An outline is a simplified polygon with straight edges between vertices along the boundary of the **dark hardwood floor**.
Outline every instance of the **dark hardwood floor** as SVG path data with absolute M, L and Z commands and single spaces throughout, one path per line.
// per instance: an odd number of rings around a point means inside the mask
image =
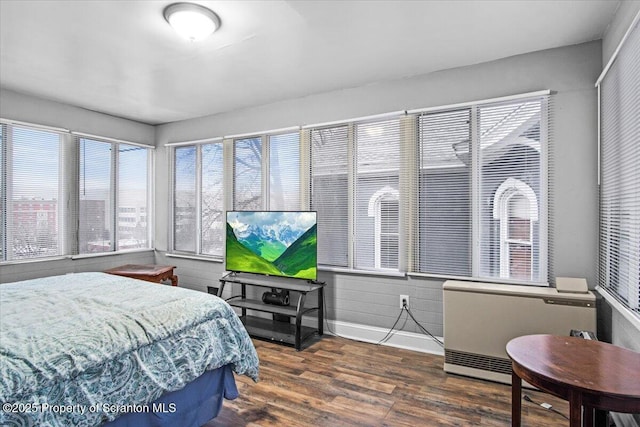
M 354 341 L 332 336 L 326 336 L 300 352 L 292 348 L 264 341 L 254 340 L 260 359 L 260 380 L 257 384 L 243 376 L 236 376 L 240 397 L 233 401 L 226 401 L 219 416 L 208 423 L 207 427 L 234 426 L 509 426 L 511 422 L 511 386 L 445 373 L 442 368 L 443 358 L 439 356 Z M 524 400 L 522 407 L 523 426 L 566 426 L 569 422 L 560 415 Z M 568 416 L 568 406 L 566 402 L 544 393 L 523 388 L 523 395 L 529 395 L 538 403 L 547 402 L 562 413 Z

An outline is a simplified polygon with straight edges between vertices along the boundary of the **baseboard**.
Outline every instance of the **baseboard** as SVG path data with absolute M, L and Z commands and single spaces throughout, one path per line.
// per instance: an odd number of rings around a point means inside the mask
M 377 343 L 385 337 L 390 329 L 332 320 L 328 320 L 324 330 L 325 334 L 335 335 L 364 342 Z M 434 340 L 429 336 L 421 334 L 403 331 L 395 331 L 382 345 L 405 349 L 444 356 L 444 349 Z M 436 337 L 442 341 L 442 338 Z
M 636 414 L 635 418 L 633 414 L 621 413 L 610 412 L 610 416 L 615 423 L 616 427 L 640 427 L 640 425 L 636 419 L 637 415 Z

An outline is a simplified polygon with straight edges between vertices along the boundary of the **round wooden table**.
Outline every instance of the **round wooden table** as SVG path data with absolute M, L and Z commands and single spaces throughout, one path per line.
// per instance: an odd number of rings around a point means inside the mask
M 521 381 L 525 380 L 530 384 L 570 402 L 570 427 L 582 427 L 582 408 L 584 407 L 585 426 L 593 426 L 593 409 L 630 413 L 640 413 L 640 353 L 602 342 L 567 336 L 529 335 L 512 339 L 505 348 L 512 361 L 512 426 L 517 427 L 521 426 Z

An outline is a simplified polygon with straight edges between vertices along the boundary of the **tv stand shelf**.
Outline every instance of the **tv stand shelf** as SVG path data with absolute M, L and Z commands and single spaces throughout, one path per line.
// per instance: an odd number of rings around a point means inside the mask
M 250 335 L 257 338 L 267 339 L 285 344 L 293 345 L 299 352 L 304 341 L 317 333 L 319 337 L 323 335 L 323 322 L 324 282 L 274 277 L 265 277 L 239 273 L 230 273 L 221 278 L 217 296 L 222 297 L 223 291 L 226 284 L 241 284 L 241 294 L 232 296 L 226 300 L 229 304 L 242 310 L 241 319 Z M 265 303 L 261 300 L 247 298 L 246 286 L 252 286 L 264 288 L 274 288 L 297 292 L 299 294 L 297 304 L 284 306 Z M 265 319 L 261 317 L 247 315 L 247 310 L 269 313 L 290 318 L 295 318 L 295 322 Z M 317 328 L 308 327 L 301 324 L 302 316 L 316 311 L 317 321 Z M 307 294 L 314 291 L 318 293 L 318 304 L 310 307 L 305 306 Z

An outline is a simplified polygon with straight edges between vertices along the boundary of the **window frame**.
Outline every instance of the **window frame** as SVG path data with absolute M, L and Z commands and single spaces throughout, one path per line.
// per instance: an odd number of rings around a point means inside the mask
M 635 226 L 640 218 L 640 206 L 629 197 L 640 189 L 633 173 L 637 168 L 640 152 L 636 150 L 637 142 L 633 137 L 640 128 L 632 112 L 637 112 L 639 103 L 637 93 L 630 89 L 640 84 L 638 50 L 640 46 L 640 14 L 637 14 L 596 82 L 598 101 L 598 155 L 599 213 L 599 266 L 598 289 L 606 300 L 632 324 L 640 329 L 640 256 L 636 250 L 640 245 L 640 231 Z M 624 187 L 625 193 L 617 190 Z
M 283 135 L 296 134 L 300 148 L 300 166 L 297 171 L 299 182 L 299 208 L 294 210 L 303 210 L 303 186 L 300 174 L 304 157 L 303 142 L 299 127 L 293 127 L 269 131 L 230 136 L 218 137 L 190 142 L 180 142 L 164 144 L 167 148 L 170 166 L 169 191 L 169 200 L 171 208 L 170 215 L 168 219 L 168 253 L 172 256 L 181 256 L 216 261 L 224 261 L 224 240 L 219 254 L 207 254 L 203 252 L 202 211 L 203 170 L 202 161 L 202 146 L 209 144 L 222 144 L 222 165 L 223 201 L 222 212 L 241 209 L 236 206 L 236 142 L 255 139 L 260 139 L 260 161 L 259 165 L 260 193 L 260 206 L 258 210 L 270 210 L 270 174 L 272 166 L 270 160 L 270 138 Z M 195 147 L 196 151 L 196 229 L 195 233 L 196 245 L 196 251 L 177 250 L 175 246 L 175 236 L 176 208 L 175 204 L 176 166 L 176 149 L 190 146 Z
M 77 153 L 77 179 L 75 187 L 77 194 L 76 200 L 77 212 L 77 223 L 75 233 L 75 252 L 78 257 L 87 257 L 150 250 L 154 249 L 154 221 L 155 217 L 153 207 L 154 193 L 154 187 L 153 183 L 155 175 L 155 147 L 128 141 L 80 133 L 72 132 L 75 138 L 74 148 Z M 80 252 L 80 236 L 79 229 L 81 220 L 80 213 L 80 186 L 79 179 L 81 178 L 79 161 L 81 140 L 109 144 L 111 152 L 110 160 L 111 164 L 111 170 L 109 194 L 113 205 L 110 211 L 104 213 L 110 217 L 111 228 L 110 249 L 106 251 L 94 252 Z M 146 246 L 139 248 L 120 249 L 120 198 L 120 159 L 121 153 L 119 148 L 124 145 L 147 150 L 146 155 L 147 168 L 146 179 L 146 204 L 145 208 L 146 226 Z
M 437 107 L 408 111 L 408 115 L 416 112 L 418 121 L 421 114 L 441 113 L 460 111 L 469 109 L 471 113 L 469 127 L 471 131 L 470 150 L 462 154 L 469 156 L 471 167 L 471 206 L 470 210 L 472 218 L 471 230 L 472 236 L 469 245 L 471 260 L 471 276 L 421 271 L 418 262 L 420 254 L 420 238 L 416 236 L 410 248 L 412 252 L 408 258 L 412 260 L 407 275 L 427 277 L 484 281 L 500 283 L 539 286 L 549 286 L 552 268 L 549 256 L 550 251 L 549 247 L 552 243 L 548 234 L 548 224 L 549 218 L 548 205 L 550 173 L 548 158 L 549 146 L 552 138 L 548 123 L 552 99 L 548 90 L 538 92 L 482 101 L 466 103 L 448 107 Z M 540 164 L 539 168 L 540 176 L 540 197 L 538 201 L 539 218 L 538 243 L 539 252 L 538 261 L 539 279 L 525 280 L 483 275 L 481 267 L 481 243 L 482 239 L 481 230 L 481 182 L 482 176 L 479 128 L 480 124 L 479 112 L 480 108 L 540 101 Z M 409 224 L 408 228 L 419 229 L 419 220 L 420 212 L 416 210 L 414 224 Z M 416 195 L 409 196 L 418 198 L 420 189 L 415 188 Z M 502 256 L 498 262 L 502 263 Z
M 0 119 L 0 127 L 2 127 L 2 144 L 1 148 L 3 162 L 0 172 L 2 176 L 2 185 L 0 185 L 0 197 L 2 201 L 3 211 L 0 215 L 0 226 L 2 230 L 0 237 L 0 265 L 19 264 L 25 262 L 37 262 L 69 258 L 75 259 L 104 256 L 122 253 L 154 250 L 154 215 L 153 202 L 155 154 L 155 146 L 82 133 L 61 128 L 7 119 Z M 147 204 L 144 214 L 147 224 L 147 248 L 123 249 L 98 253 L 79 253 L 79 230 L 80 208 L 79 204 L 80 150 L 79 139 L 82 138 L 103 142 L 117 143 L 146 149 L 148 166 L 146 181 Z M 12 178 L 11 165 L 6 166 L 10 158 L 13 129 L 18 127 L 59 134 L 59 154 L 58 191 L 57 200 L 61 203 L 57 205 L 58 254 L 46 256 L 21 259 L 7 258 L 8 253 L 7 248 L 11 232 L 7 233 L 12 214 L 5 204 L 10 196 L 9 182 Z M 114 204 L 112 215 L 117 226 L 117 208 Z
M 203 182 L 202 176 L 203 170 L 202 160 L 203 158 L 202 150 L 205 145 L 214 144 L 220 144 L 222 148 L 222 163 L 223 167 L 222 178 L 223 195 L 222 212 L 225 212 L 228 208 L 228 195 L 225 190 L 230 182 L 228 175 L 229 171 L 225 170 L 227 163 L 226 159 L 229 148 L 229 144 L 221 138 L 214 138 L 195 142 L 189 142 L 173 144 L 167 144 L 169 150 L 170 172 L 170 180 L 169 197 L 171 209 L 168 223 L 169 227 L 168 234 L 169 254 L 222 261 L 224 257 L 224 247 L 220 248 L 220 254 L 203 254 L 202 212 Z M 195 162 L 194 166 L 195 182 L 195 226 L 194 231 L 195 251 L 190 251 L 176 249 L 176 238 L 175 234 L 176 226 L 176 205 L 175 201 L 176 193 L 176 151 L 181 148 L 194 147 L 195 151 Z
M 0 215 L 0 226 L 2 230 L 0 241 L 0 264 L 5 263 L 7 264 L 50 260 L 65 257 L 68 253 L 69 244 L 68 229 L 68 209 L 60 201 L 64 200 L 68 190 L 64 184 L 68 175 L 68 166 L 69 158 L 67 151 L 70 145 L 68 139 L 68 130 L 28 123 L 1 120 L 0 125 L 2 129 L 2 164 L 0 164 L 0 172 L 2 176 L 0 194 L 2 201 L 3 211 Z M 15 173 L 13 162 L 13 156 L 14 132 L 16 128 L 37 132 L 42 132 L 58 135 L 58 162 L 57 191 L 55 195 L 56 209 L 57 253 L 50 255 L 16 258 L 14 253 L 13 246 L 9 244 L 13 237 L 14 210 L 12 196 L 13 177 Z

